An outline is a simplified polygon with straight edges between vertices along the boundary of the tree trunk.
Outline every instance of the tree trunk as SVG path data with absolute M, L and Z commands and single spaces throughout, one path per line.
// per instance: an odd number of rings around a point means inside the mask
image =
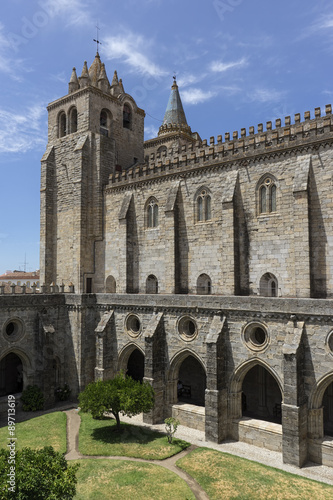
M 119 413 L 117 412 L 115 412 L 113 413 L 116 420 L 116 426 L 118 431 L 120 431 L 120 427 L 121 421 L 120 423 Z

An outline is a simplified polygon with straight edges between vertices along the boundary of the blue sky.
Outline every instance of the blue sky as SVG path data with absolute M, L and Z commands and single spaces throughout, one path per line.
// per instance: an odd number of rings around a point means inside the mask
M 84 59 L 91 65 L 96 52 L 96 24 L 99 23 L 100 53 L 110 80 L 116 68 L 126 90 L 146 112 L 145 127 L 146 139 L 156 136 L 166 108 L 173 76 L 175 71 L 188 123 L 193 131 L 197 131 L 203 139 L 263 123 L 300 112 L 311 111 L 333 101 L 333 1 L 287 0 L 166 0 L 93 0 L 9 0 L 1 4 L 0 35 L 0 167 L 1 183 L 0 238 L 0 275 L 8 269 L 22 269 L 31 270 L 39 268 L 39 199 L 40 161 L 47 143 L 47 104 L 67 93 L 67 86 L 73 65 L 81 75 Z

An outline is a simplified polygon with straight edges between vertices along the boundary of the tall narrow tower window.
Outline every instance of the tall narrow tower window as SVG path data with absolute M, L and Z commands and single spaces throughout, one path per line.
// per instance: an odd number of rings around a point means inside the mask
M 131 125 L 132 117 L 131 109 L 129 105 L 125 104 L 123 108 L 123 126 L 124 128 L 131 129 Z
M 71 108 L 69 115 L 69 132 L 72 133 L 77 132 L 77 110 L 74 106 L 73 108 Z
M 100 114 L 100 133 L 106 137 L 110 137 L 111 133 L 111 115 L 109 111 L 107 109 L 103 109 Z
M 66 134 L 66 116 L 65 112 L 61 112 L 59 115 L 58 120 L 58 137 L 60 138 L 65 136 Z

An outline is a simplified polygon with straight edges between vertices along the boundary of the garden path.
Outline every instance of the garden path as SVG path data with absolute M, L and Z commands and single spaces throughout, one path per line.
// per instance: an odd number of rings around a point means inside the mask
M 77 409 L 65 410 L 67 417 L 67 453 L 64 457 L 68 460 L 81 459 L 112 459 L 142 462 L 147 462 L 152 464 L 161 466 L 176 474 L 187 483 L 191 490 L 197 500 L 210 500 L 206 493 L 194 479 L 184 471 L 183 471 L 176 466 L 176 461 L 183 457 L 197 447 L 192 445 L 185 450 L 167 459 L 161 460 L 147 460 L 136 458 L 113 456 L 90 456 L 79 454 L 78 445 L 80 421 L 81 420 Z

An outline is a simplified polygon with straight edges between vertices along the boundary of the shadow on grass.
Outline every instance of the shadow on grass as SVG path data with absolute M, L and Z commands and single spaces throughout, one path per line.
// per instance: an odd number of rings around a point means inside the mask
M 148 429 L 143 427 L 121 422 L 120 430 L 116 428 L 116 420 L 111 417 L 103 417 L 102 419 L 94 420 L 102 423 L 104 421 L 107 425 L 99 427 L 93 429 L 91 435 L 94 440 L 108 444 L 118 444 L 122 443 L 135 444 L 148 444 L 158 439 L 164 438 L 168 440 L 165 434 L 161 432 Z M 180 439 L 174 438 L 172 444 L 168 446 L 177 445 L 184 449 L 190 445 L 190 444 Z

